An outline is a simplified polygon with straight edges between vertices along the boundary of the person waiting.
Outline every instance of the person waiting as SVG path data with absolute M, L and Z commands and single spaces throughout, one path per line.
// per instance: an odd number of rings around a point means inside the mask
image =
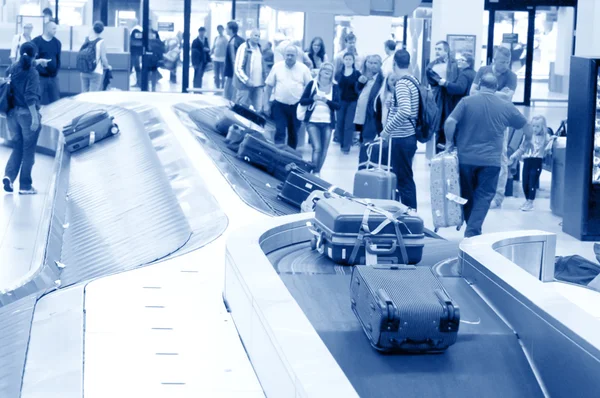
M 376 98 L 384 84 L 384 77 L 381 70 L 381 58 L 377 55 L 371 55 L 366 58 L 362 74 L 359 78 L 357 88 L 360 93 L 358 98 L 354 120 L 355 127 L 360 133 L 360 138 L 361 146 L 359 156 L 359 165 L 368 160 L 367 149 L 368 144 L 372 142 L 378 137 L 379 133 L 377 129 L 377 125 L 374 108 Z
M 238 48 L 235 61 L 235 76 L 234 83 L 237 90 L 236 99 L 236 103 L 249 107 L 252 105 L 256 111 L 260 111 L 262 104 L 262 95 L 264 90 L 266 74 L 266 69 L 263 58 L 262 51 L 260 44 L 260 30 L 253 29 L 249 39 Z
M 93 26 L 92 31 L 83 46 L 80 52 L 86 48 L 86 46 L 95 46 L 93 53 L 95 56 L 95 68 L 88 72 L 82 72 L 81 74 L 82 92 L 98 91 L 102 91 L 104 71 L 112 69 L 108 62 L 106 53 L 107 53 L 105 43 L 101 36 L 104 29 L 104 24 L 98 20 Z
M 224 97 L 229 100 L 233 100 L 235 97 L 235 88 L 233 83 L 236 55 L 240 45 L 244 43 L 244 39 L 238 35 L 239 25 L 234 21 L 227 22 L 227 33 L 230 37 L 227 48 L 224 69 L 224 76 L 225 80 L 224 87 Z
M 426 69 L 426 76 L 434 94 L 439 111 L 439 125 L 436 125 L 435 138 L 436 152 L 439 150 L 438 145 L 444 146 L 446 141 L 443 128 L 445 120 L 454 108 L 455 104 L 452 97 L 440 83 L 442 79 L 447 82 L 455 82 L 458 76 L 459 72 L 457 64 L 450 52 L 449 44 L 445 41 L 441 41 L 435 44 L 435 60 L 430 63 Z
M 36 190 L 32 184 L 32 170 L 35 159 L 35 151 L 41 127 L 40 122 L 39 106 L 40 102 L 39 89 L 40 82 L 38 72 L 33 64 L 37 49 L 30 41 L 22 45 L 19 50 L 19 61 L 11 66 L 7 71 L 7 75 L 10 80 L 13 104 L 13 108 L 8 112 L 7 119 L 8 128 L 14 135 L 12 152 L 7 162 L 3 179 L 3 184 L 5 192 L 14 192 L 13 184 L 19 174 L 19 194 L 37 194 Z
M 343 46 L 343 49 L 334 56 L 334 65 L 336 71 L 341 69 L 343 65 L 343 58 L 345 54 L 350 53 L 354 55 L 355 59 L 355 68 L 360 71 L 363 68 L 364 60 L 358 53 L 356 47 L 357 37 L 352 31 L 345 36 L 344 40 L 345 46 Z
M 527 120 L 512 103 L 494 95 L 498 87 L 498 80 L 494 74 L 488 73 L 481 77 L 479 85 L 479 93 L 462 99 L 448 118 L 445 124 L 445 131 L 447 135 L 446 151 L 453 151 L 455 137 L 459 163 L 461 194 L 467 201 L 463 208 L 467 227 L 464 234 L 466 238 L 481 235 L 484 221 L 494 197 L 499 178 L 503 154 L 504 134 L 507 127 L 518 129 L 524 128 L 526 135 L 531 135 Z
M 332 131 L 336 124 L 335 112 L 340 108 L 340 93 L 339 88 L 333 81 L 334 69 L 333 64 L 326 62 L 321 64 L 316 79 L 308 83 L 299 104 L 307 107 L 304 121 L 313 147 L 312 158 L 312 162 L 315 167 L 314 171 L 315 175 L 319 176 L 327 155 Z
M 414 122 L 418 117 L 420 102 L 420 95 L 418 87 L 419 81 L 410 73 L 410 55 L 405 49 L 397 50 L 394 56 L 394 73 L 397 77 L 398 81 L 395 86 L 395 99 L 391 108 L 381 136 L 385 141 L 389 141 L 387 145 L 392 145 L 392 153 L 391 166 L 397 177 L 397 186 L 401 203 L 415 210 L 417 209 L 417 195 L 412 166 L 417 147 L 416 131 Z
M 210 61 L 210 49 L 208 40 L 206 36 L 206 30 L 203 26 L 198 29 L 198 35 L 192 43 L 191 47 L 192 63 L 194 70 L 193 87 L 198 89 L 202 88 L 204 73 L 207 65 Z
M 312 64 L 312 73 L 315 77 L 320 70 L 322 63 L 328 62 L 328 58 L 326 52 L 325 46 L 322 37 L 314 37 L 311 42 L 309 47 L 306 52 L 306 54 L 310 60 Z
M 227 50 L 228 43 L 228 39 L 224 34 L 224 27 L 218 24 L 217 29 L 218 34 L 215 38 L 211 52 L 213 61 L 214 71 L 214 78 L 215 88 L 220 89 L 224 87 L 224 69 Z
M 267 115 L 271 115 L 274 120 L 276 127 L 274 139 L 275 144 L 284 144 L 287 129 L 287 145 L 294 149 L 297 147 L 297 132 L 300 126 L 300 122 L 297 118 L 297 107 L 306 86 L 312 80 L 312 76 L 308 67 L 304 64 L 297 61 L 298 52 L 295 45 L 289 45 L 285 51 L 285 61 L 276 62 L 266 80 L 265 101 L 264 110 Z M 273 95 L 273 99 L 272 103 L 270 102 Z
M 62 44 L 56 37 L 57 26 L 55 22 L 51 21 L 45 25 L 44 34 L 31 40 L 38 50 L 36 63 L 38 72 L 40 77 L 41 105 L 48 105 L 60 99 L 60 92 L 58 74 L 61 67 L 61 58 Z
M 338 83 L 341 95 L 341 106 L 337 113 L 337 123 L 334 136 L 334 142 L 341 143 L 341 149 L 344 154 L 349 154 L 352 146 L 355 132 L 354 119 L 356 111 L 357 101 L 359 96 L 357 86 L 359 77 L 361 76 L 360 72 L 355 69 L 355 57 L 353 53 L 346 53 L 343 58 L 343 68 L 337 72 L 335 79 Z
M 445 88 L 447 93 L 451 96 L 451 100 L 453 103 L 451 107 L 453 109 L 459 101 L 470 93 L 470 89 L 474 80 L 476 73 L 474 70 L 474 58 L 469 54 L 465 54 L 461 55 L 458 55 L 456 59 L 457 65 L 459 69 L 459 74 L 455 82 L 450 82 L 445 79 L 441 79 L 439 83 L 440 86 Z
M 25 23 L 23 26 L 23 33 L 15 35 L 12 42 L 10 55 L 9 57 L 12 64 L 18 61 L 20 56 L 20 48 L 23 44 L 31 41 L 32 39 L 31 35 L 33 30 L 33 25 L 30 23 Z
M 540 115 L 532 118 L 531 124 L 532 136 L 524 138 L 519 148 L 513 153 L 509 159 L 509 164 L 512 169 L 516 163 L 523 159 L 522 182 L 526 202 L 519 208 L 523 211 L 532 211 L 534 208 L 534 201 L 536 197 L 536 191 L 539 186 L 539 181 L 542 170 L 544 157 L 552 150 L 553 138 L 548 132 L 547 123 L 545 117 Z
M 396 49 L 396 45 L 397 45 L 395 41 L 390 39 L 384 42 L 384 49 L 386 56 L 383 60 L 382 65 L 382 70 L 385 78 L 387 77 L 394 72 L 394 56 Z

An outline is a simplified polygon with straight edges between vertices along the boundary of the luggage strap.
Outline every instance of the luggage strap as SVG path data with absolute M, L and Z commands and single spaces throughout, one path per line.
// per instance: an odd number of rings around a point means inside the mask
M 350 264 L 353 264 L 356 259 L 359 250 L 363 243 L 366 234 L 371 235 L 376 235 L 384 229 L 388 224 L 393 223 L 394 225 L 395 232 L 401 252 L 403 264 L 408 264 L 408 256 L 404 240 L 400 228 L 400 224 L 404 224 L 410 234 L 411 232 L 407 225 L 397 218 L 406 213 L 403 210 L 393 213 L 378 208 L 373 204 L 367 202 L 360 229 L 349 259 Z M 385 220 L 371 232 L 368 223 L 369 217 L 371 212 L 380 214 L 385 216 Z

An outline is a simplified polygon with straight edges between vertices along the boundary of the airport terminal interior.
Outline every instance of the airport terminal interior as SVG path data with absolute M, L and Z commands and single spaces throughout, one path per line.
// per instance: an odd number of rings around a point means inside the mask
M 600 0 L 4 0 L 0 9 L 0 74 L 24 68 L 24 42 L 50 42 L 53 25 L 62 46 L 57 74 L 50 75 L 39 52 L 40 124 L 32 173 L 35 195 L 6 171 L 0 207 L 0 398 L 75 397 L 282 397 L 597 397 L 600 385 L 600 77 Z M 380 116 L 379 137 L 386 134 L 385 107 L 389 126 L 402 106 L 382 96 L 396 99 L 402 85 L 399 70 L 418 78 L 417 97 L 449 92 L 450 70 L 460 60 L 455 82 L 474 71 L 459 104 L 483 95 L 490 76 L 498 86 L 505 75 L 515 77 L 503 106 L 517 109 L 529 123 L 502 127 L 498 157 L 508 157 L 506 184 L 495 184 L 503 193 L 484 206 L 483 234 L 465 237 L 462 160 L 444 149 L 441 130 L 420 142 L 408 164 L 416 186 L 416 205 L 404 207 L 403 187 L 375 194 L 375 178 L 401 178 L 396 164 L 387 172 L 385 163 L 397 146 L 368 146 L 367 123 Z M 16 88 L 20 79 L 0 81 L 0 166 L 25 155 L 23 140 L 33 131 L 31 97 Z M 320 91 L 328 71 L 333 85 L 347 78 L 346 68 L 361 77 L 349 86 L 356 95 L 349 150 L 334 135 L 306 133 L 316 126 L 332 133 L 329 122 L 283 124 L 277 118 L 299 119 L 301 110 L 333 120 L 336 89 Z M 533 184 L 523 181 L 533 159 L 512 162 L 512 154 L 533 149 L 532 126 L 544 119 L 544 149 Z M 311 81 L 325 98 L 303 107 L 278 102 L 285 88 L 304 84 Z M 271 110 L 240 95 L 244 91 L 266 95 L 274 85 Z M 281 82 L 287 68 L 302 68 L 301 82 Z M 82 78 L 97 73 L 99 90 L 82 91 Z M 230 20 L 235 21 L 244 51 L 234 51 Z M 268 88 L 252 87 L 259 64 Z M 83 56 L 89 42 L 95 43 L 90 71 Z M 316 147 L 322 147 L 323 168 L 314 167 Z M 450 209 L 459 208 L 460 224 L 449 222 Z M 61 98 L 48 101 L 50 84 L 55 84 Z M 479 193 L 472 195 L 473 211 L 482 211 Z M 297 146 L 285 145 L 286 134 L 296 134 Z M 455 165 L 440 172 L 436 165 L 454 159 Z M 490 65 L 488 72 L 472 81 L 476 71 Z M 322 52 L 313 51 L 314 38 L 320 38 Z M 482 134 L 492 128 L 479 116 Z M 392 75 L 400 78 L 391 91 L 388 85 Z M 367 176 L 373 187 L 356 183 Z M 440 118 L 458 117 L 440 110 Z M 498 71 L 505 54 L 506 72 Z M 426 102 L 417 101 L 420 116 Z M 364 156 L 374 161 L 363 168 Z

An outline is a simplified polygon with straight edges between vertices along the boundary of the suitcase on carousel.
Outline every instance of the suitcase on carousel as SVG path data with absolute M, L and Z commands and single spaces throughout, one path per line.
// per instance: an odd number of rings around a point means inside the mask
M 351 307 L 371 344 L 378 351 L 392 353 L 429 353 L 442 352 L 456 342 L 460 320 L 460 310 L 445 290 L 440 280 L 433 273 L 430 267 L 405 265 L 377 265 L 373 266 L 356 266 L 353 270 L 350 289 Z
M 231 108 L 232 111 L 237 114 L 261 127 L 265 127 L 267 121 L 265 117 L 250 109 L 244 106 L 238 104 L 234 104 Z
M 242 159 L 263 170 L 273 175 L 280 180 L 284 181 L 293 168 L 295 166 L 307 172 L 312 171 L 312 165 L 293 154 L 279 149 L 274 145 L 267 142 L 252 135 L 246 135 L 239 147 L 237 157 Z
M 65 140 L 65 147 L 70 152 L 76 152 L 108 137 L 119 133 L 119 127 L 114 123 L 114 119 L 106 110 L 95 110 L 83 114 L 73 119 L 71 123 L 63 128 L 63 133 Z
M 351 196 L 349 193 L 312 174 L 307 173 L 300 169 L 296 169 L 291 171 L 283 185 L 281 191 L 278 195 L 278 198 L 300 209 L 302 203 L 306 200 L 313 191 L 330 191 L 340 196 Z
M 459 169 L 458 157 L 455 152 L 450 153 L 442 152 L 431 159 L 430 182 L 431 204 L 435 232 L 439 229 L 454 226 L 459 230 L 463 223 L 463 205 L 467 202 L 461 196 Z
M 242 142 L 245 136 L 249 134 L 260 140 L 267 142 L 267 141 L 263 134 L 259 132 L 253 130 L 249 130 L 244 128 L 237 125 L 231 125 L 227 134 L 225 141 L 227 147 L 233 151 L 237 153 Z
M 215 125 L 217 132 L 223 136 L 227 136 L 229 129 L 232 125 L 237 125 L 242 128 L 257 131 L 264 133 L 264 129 L 260 126 L 245 118 L 229 109 L 225 109 L 220 116 L 219 116 Z
M 388 163 L 387 169 L 382 167 L 383 152 L 383 142 L 381 139 L 377 144 L 379 151 L 379 157 L 377 166 L 373 168 L 368 168 L 373 162 L 367 161 L 366 168 L 356 172 L 354 180 L 354 184 L 353 195 L 359 198 L 382 199 L 396 199 L 397 181 L 397 177 L 391 168 L 391 144 L 387 143 L 388 155 L 387 157 Z M 374 145 L 370 145 L 368 151 L 368 157 L 370 160 Z
M 310 229 L 313 235 L 312 248 L 320 251 L 337 264 L 349 265 L 373 263 L 375 258 L 378 263 L 407 264 L 416 264 L 420 262 L 422 257 L 424 244 L 424 226 L 421 218 L 407 214 L 407 207 L 398 202 L 389 200 L 373 200 L 368 203 L 352 198 L 331 198 L 324 200 L 320 200 L 316 203 L 314 225 L 311 224 Z

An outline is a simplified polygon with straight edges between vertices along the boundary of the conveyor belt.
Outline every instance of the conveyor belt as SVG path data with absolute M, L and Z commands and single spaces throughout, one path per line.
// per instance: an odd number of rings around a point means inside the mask
M 236 153 L 226 146 L 225 138 L 217 132 L 214 126 L 224 108 L 216 107 L 209 107 L 197 108 L 188 104 L 176 105 L 176 110 L 186 113 L 195 123 L 198 129 L 196 137 L 228 181 L 234 188 L 238 194 L 246 203 L 260 211 L 274 216 L 296 214 L 300 210 L 276 198 L 279 191 L 276 187 L 282 182 L 269 174 L 256 168 L 236 157 Z
M 442 282 L 461 310 L 461 322 L 458 341 L 443 354 L 423 355 L 383 355 L 373 350 L 350 307 L 349 290 L 351 268 L 335 266 L 328 259 L 309 249 L 309 243 L 305 242 L 280 249 L 267 255 L 281 278 L 351 382 L 360 396 L 365 397 L 499 397 L 542 397 L 543 395 L 515 334 L 461 277 L 442 277 Z M 428 238 L 421 266 L 432 266 L 444 259 L 457 256 L 457 243 Z

